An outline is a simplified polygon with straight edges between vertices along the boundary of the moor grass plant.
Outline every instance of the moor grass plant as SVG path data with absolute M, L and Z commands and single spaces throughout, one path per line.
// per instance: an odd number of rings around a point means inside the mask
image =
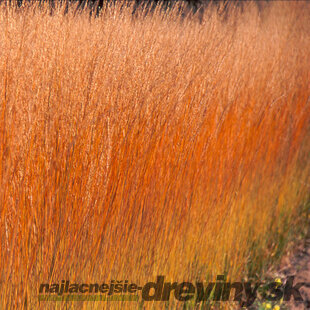
M 134 303 L 67 303 L 37 302 L 39 283 L 52 283 L 67 279 L 73 282 L 99 282 L 117 279 L 134 281 L 142 284 L 163 275 L 170 281 L 212 280 L 218 274 L 223 274 L 234 281 L 260 274 L 281 255 L 287 241 L 300 233 L 308 211 L 305 207 L 309 195 L 310 153 L 310 3 L 281 1 L 268 4 L 261 12 L 253 3 L 246 4 L 242 10 L 232 9 L 224 20 L 211 6 L 199 20 L 193 14 L 180 15 L 177 8 L 165 12 L 157 8 L 150 15 L 138 10 L 133 17 L 131 8 L 118 3 L 104 8 L 97 17 L 78 11 L 73 4 L 64 15 L 65 5 L 58 5 L 52 12 L 47 4 L 0 5 L 0 182 L 0 309 L 108 309 L 138 308 Z M 145 303 L 142 307 L 163 309 L 163 303 Z M 172 299 L 168 307 L 179 307 Z

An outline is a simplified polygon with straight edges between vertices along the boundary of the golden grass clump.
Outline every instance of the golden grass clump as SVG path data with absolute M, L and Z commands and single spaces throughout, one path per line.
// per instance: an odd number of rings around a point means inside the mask
M 224 21 L 212 8 L 207 9 L 199 22 L 194 16 L 180 17 L 176 9 L 165 14 L 158 9 L 151 15 L 140 13 L 133 17 L 130 9 L 118 5 L 105 8 L 98 18 L 90 17 L 87 12 L 77 13 L 73 5 L 65 15 L 63 6 L 57 7 L 52 15 L 48 6 L 29 5 L 19 8 L 13 5 L 0 5 L 0 250 L 1 309 L 55 309 L 55 303 L 38 304 L 36 297 L 40 283 L 59 282 L 64 279 L 80 282 L 98 282 L 121 279 L 143 284 L 162 274 L 170 281 L 207 280 L 223 273 L 235 281 L 249 275 L 259 274 L 283 252 L 285 241 L 297 235 L 302 223 L 309 192 L 310 48 L 310 5 L 300 2 L 275 2 L 258 11 L 254 3 L 247 4 L 242 12 L 235 8 Z M 102 309 L 102 303 L 77 303 L 73 306 L 82 309 Z M 113 303 L 109 308 L 137 307 L 130 303 L 124 305 Z

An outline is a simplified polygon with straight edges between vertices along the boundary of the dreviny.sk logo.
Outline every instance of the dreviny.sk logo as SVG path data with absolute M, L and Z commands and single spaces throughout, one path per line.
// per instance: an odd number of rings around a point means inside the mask
M 144 285 L 140 285 L 124 280 L 112 280 L 107 283 L 72 283 L 68 280 L 63 280 L 58 283 L 46 283 L 40 284 L 38 297 L 39 301 L 146 301 L 168 301 L 173 298 L 181 302 L 193 301 L 197 303 L 204 302 L 221 302 L 232 301 L 237 302 L 242 306 L 251 306 L 259 296 L 260 300 L 275 302 L 279 301 L 283 302 L 287 302 L 292 299 L 297 302 L 305 302 L 300 292 L 301 287 L 310 285 L 310 283 L 294 283 L 294 276 L 288 277 L 284 280 L 277 279 L 270 282 L 227 282 L 224 275 L 218 275 L 215 282 L 169 282 L 165 281 L 165 276 L 159 274 L 155 281 L 145 283 Z

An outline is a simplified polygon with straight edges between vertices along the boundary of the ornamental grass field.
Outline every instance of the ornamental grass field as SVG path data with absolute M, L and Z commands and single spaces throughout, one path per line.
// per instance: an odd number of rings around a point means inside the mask
M 231 9 L 225 18 L 213 7 L 207 8 L 199 18 L 189 12 L 180 16 L 177 8 L 167 11 L 156 10 L 148 15 L 139 10 L 132 16 L 132 7 L 110 6 L 103 9 L 98 17 L 90 16 L 86 9 L 79 13 L 73 4 L 64 15 L 65 6 L 57 6 L 52 13 L 47 5 L 40 7 L 35 3 L 19 7 L 3 3 L 0 7 L 0 261 L 0 309 L 138 309 L 138 303 L 66 302 L 38 302 L 39 284 L 44 283 L 59 283 L 64 280 L 81 283 L 126 280 L 141 284 L 156 280 L 156 275 L 164 275 L 167 281 L 209 281 L 222 274 L 235 281 L 260 276 L 281 257 L 289 242 L 302 234 L 309 219 L 310 149 L 310 5 L 305 2 L 272 2 L 260 10 L 253 2 Z M 170 303 L 146 302 L 139 307 L 162 309 L 184 306 L 171 297 Z

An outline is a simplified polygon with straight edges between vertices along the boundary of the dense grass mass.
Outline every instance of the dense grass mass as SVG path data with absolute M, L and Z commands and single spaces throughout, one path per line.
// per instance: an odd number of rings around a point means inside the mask
M 73 7 L 64 15 L 64 7 L 58 7 L 51 15 L 48 7 L 38 8 L 35 4 L 22 8 L 1 4 L 0 9 L 0 234 L 1 241 L 0 309 L 56 309 L 54 302 L 37 304 L 38 284 L 69 279 L 73 282 L 101 282 L 113 279 L 129 280 L 142 284 L 156 279 L 156 275 L 163 274 L 170 281 L 214 280 L 215 275 L 226 273 L 229 279 L 236 281 L 248 276 L 259 275 L 280 256 L 288 241 L 301 232 L 307 211 L 305 204 L 309 190 L 310 164 L 309 160 L 310 80 L 310 5 L 300 2 L 274 2 L 259 12 L 254 3 L 248 3 L 241 12 L 236 7 L 224 21 L 211 6 L 199 20 L 194 16 L 178 17 L 177 9 L 165 14 L 158 9 L 151 15 L 131 15 L 132 8 L 108 7 L 95 19 L 86 12 L 76 14 Z M 102 303 L 57 304 L 59 308 L 102 309 Z M 138 307 L 132 303 L 112 303 L 104 306 L 112 308 Z M 155 308 L 162 309 L 164 305 L 157 303 Z M 176 306 L 173 299 L 168 307 Z

